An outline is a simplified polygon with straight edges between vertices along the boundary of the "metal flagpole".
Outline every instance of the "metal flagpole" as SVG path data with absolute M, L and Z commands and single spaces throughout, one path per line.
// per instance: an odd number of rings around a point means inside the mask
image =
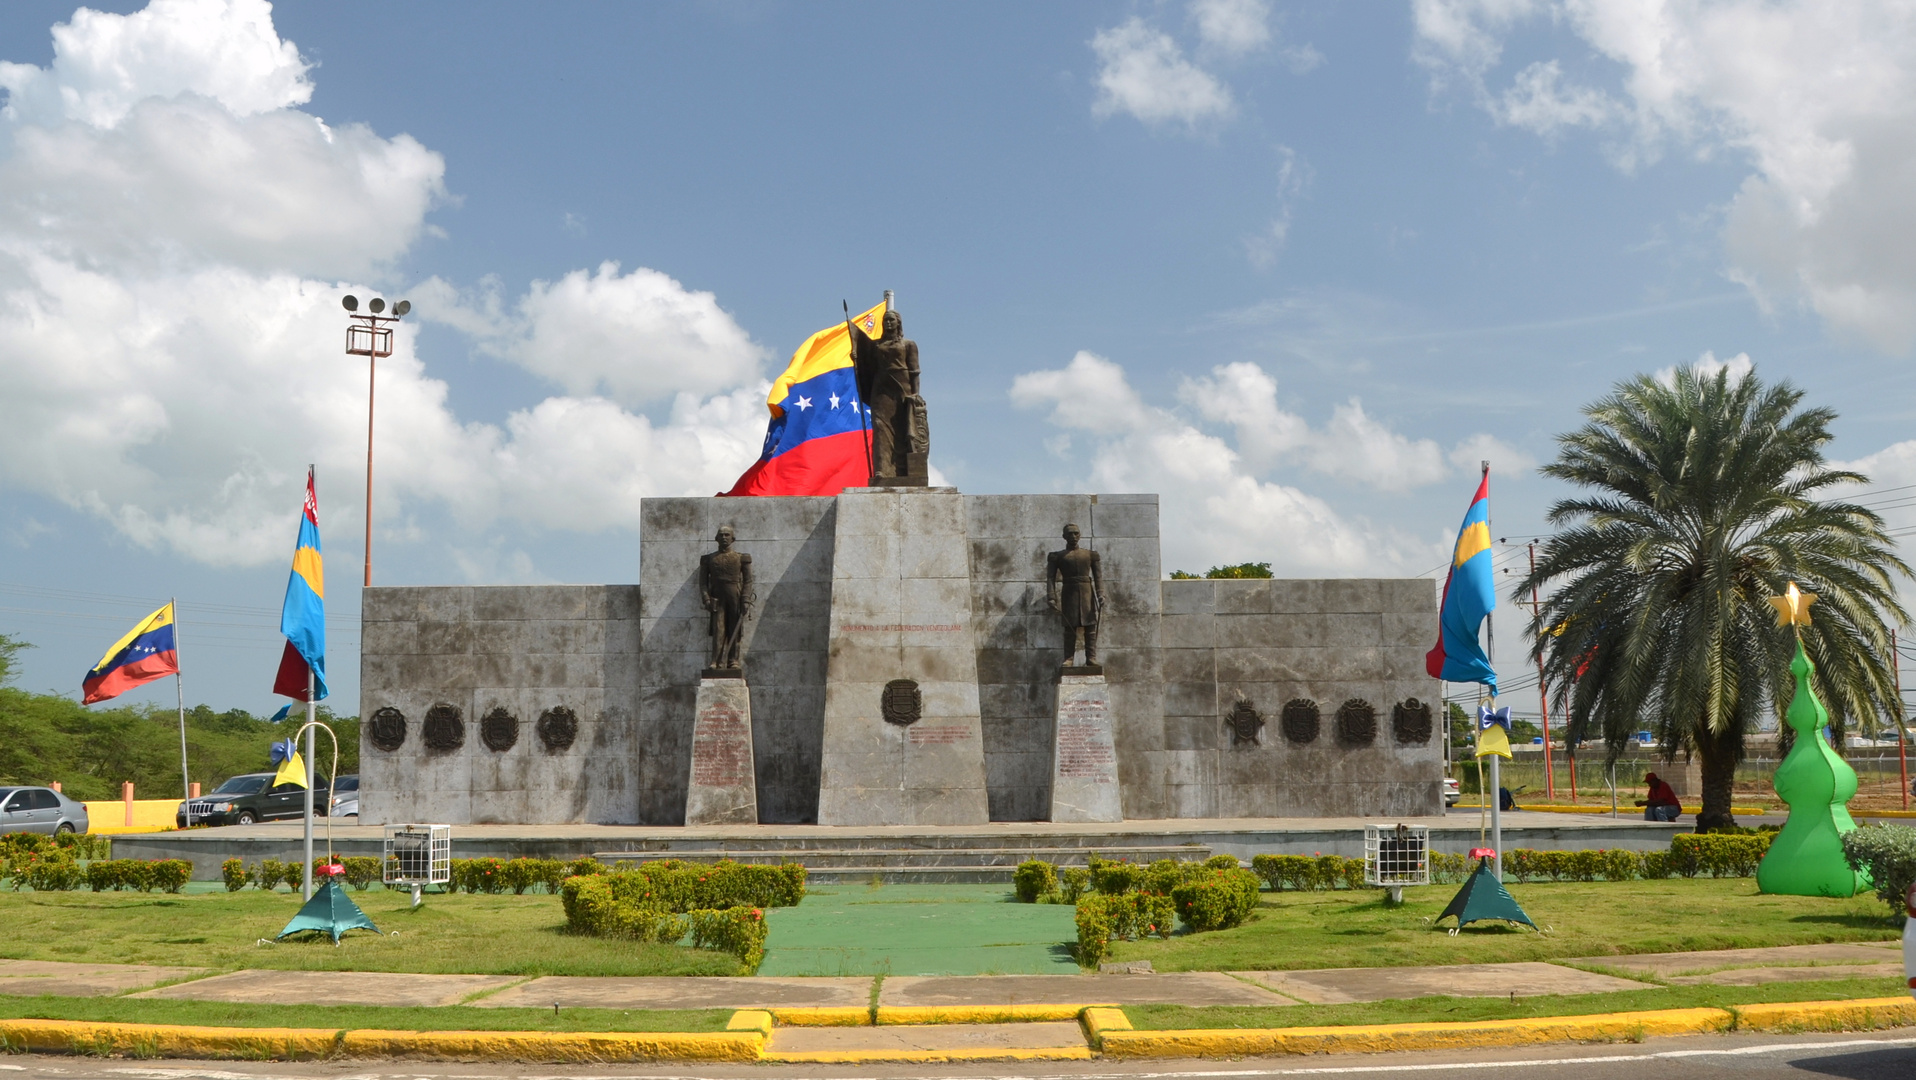
M 1901 695 L 1900 682 L 1900 653 L 1898 648 L 1896 631 L 1890 630 L 1890 637 L 1894 681 L 1899 757 L 1899 780 L 1901 791 L 1902 810 L 1908 811 L 1911 795 L 1907 763 L 1907 746 L 1905 709 Z
M 179 630 L 179 619 L 176 598 L 169 598 L 169 606 L 172 610 L 175 636 L 176 672 L 176 688 L 182 761 L 183 801 L 185 825 L 190 828 L 192 824 L 191 813 L 190 777 L 183 696 L 183 681 L 179 656 L 180 643 Z
M 1540 709 L 1547 798 L 1554 803 L 1555 796 L 1548 705 L 1547 687 L 1540 638 L 1537 663 L 1539 679 Z M 1532 595 L 1533 619 L 1538 625 L 1537 632 L 1540 636 L 1543 632 L 1540 622 L 1540 608 L 1538 591 L 1533 583 Z M 1536 569 L 1534 540 L 1528 546 L 1531 573 L 1533 577 Z
M 1499 755 L 1491 754 L 1490 759 L 1490 797 L 1491 847 L 1493 851 L 1493 874 L 1498 883 L 1503 881 L 1502 866 L 1503 850 L 1501 840 L 1501 798 L 1502 792 Z M 1486 658 L 1490 660 L 1494 671 L 1494 624 L 1492 614 L 1487 612 L 1484 621 L 1484 628 L 1487 641 Z M 1491 463 L 1484 459 L 1481 463 L 1482 475 L 1486 483 Z M 1486 531 L 1491 532 L 1489 511 L 1486 507 Z M 1490 707 L 1496 708 L 1496 697 L 1493 689 L 1490 699 Z M 1493 582 L 1494 578 L 1494 557 L 1493 553 Z
M 864 391 L 862 386 L 857 362 L 856 343 L 849 314 L 848 301 L 842 298 L 841 302 L 844 312 L 848 346 L 853 360 L 854 382 L 854 398 L 860 421 L 867 464 L 868 484 L 875 473 L 874 463 L 872 458 L 871 435 L 868 417 L 867 405 L 862 396 Z
M 309 664 L 308 690 L 306 704 L 306 742 L 304 812 L 304 858 L 302 872 L 302 894 L 304 899 L 311 899 L 313 891 L 313 838 L 314 790 L 315 730 L 311 725 L 315 719 L 315 676 Z

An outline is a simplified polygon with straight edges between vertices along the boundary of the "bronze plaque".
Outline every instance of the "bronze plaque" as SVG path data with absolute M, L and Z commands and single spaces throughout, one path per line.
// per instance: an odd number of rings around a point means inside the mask
M 403 746 L 407 733 L 407 723 L 403 713 L 390 705 L 374 711 L 368 726 L 369 738 L 375 748 L 388 753 L 396 751 Z
M 1247 699 L 1239 699 L 1235 704 L 1233 710 L 1226 716 L 1226 723 L 1232 733 L 1233 746 L 1243 743 L 1261 744 L 1260 733 L 1265 723 L 1264 719 Z
M 517 743 L 519 720 L 503 707 L 494 707 L 481 720 L 481 739 L 486 747 L 495 752 L 503 752 L 509 750 Z
M 1354 698 L 1346 701 L 1338 710 L 1335 721 L 1336 740 L 1347 748 L 1373 744 L 1377 731 L 1376 713 L 1373 706 L 1363 699 Z
M 1280 726 L 1285 739 L 1295 744 L 1310 744 L 1318 737 L 1320 723 L 1320 711 L 1316 702 L 1310 699 L 1298 698 L 1287 701 L 1280 715 Z
M 568 749 L 577 737 L 577 720 L 575 712 L 562 704 L 545 711 L 536 725 L 536 732 L 548 752 L 557 753 Z
M 922 713 L 922 695 L 917 683 L 909 679 L 897 679 L 888 682 L 881 693 L 881 713 L 886 722 L 902 726 L 907 726 L 919 721 Z
M 456 750 L 463 746 L 465 736 L 462 711 L 456 706 L 444 702 L 433 705 L 428 711 L 423 726 L 423 740 L 430 750 L 444 752 Z
M 1393 730 L 1396 741 L 1401 744 L 1428 744 L 1433 733 L 1433 720 L 1430 704 L 1411 697 L 1393 707 Z

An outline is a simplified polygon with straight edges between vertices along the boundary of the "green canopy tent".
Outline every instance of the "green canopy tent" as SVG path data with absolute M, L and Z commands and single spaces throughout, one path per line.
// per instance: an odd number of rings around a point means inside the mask
M 1501 920 L 1530 926 L 1535 931 L 1536 926 L 1491 871 L 1488 857 L 1480 857 L 1480 864 L 1436 921 L 1455 915 L 1458 929 L 1472 922 L 1488 920 Z
M 293 934 L 310 930 L 329 934 L 337 947 L 343 932 L 353 928 L 363 928 L 379 933 L 376 927 L 364 913 L 347 895 L 334 875 L 328 879 L 302 907 L 276 939 L 282 939 Z

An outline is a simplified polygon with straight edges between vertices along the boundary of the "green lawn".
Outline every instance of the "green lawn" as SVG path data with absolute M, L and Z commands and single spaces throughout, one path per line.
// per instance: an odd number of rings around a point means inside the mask
M 1450 885 L 1406 889 L 1404 905 L 1388 906 L 1376 890 L 1264 893 L 1250 922 L 1230 930 L 1113 944 L 1111 960 L 1150 960 L 1157 970 L 1277 970 L 1525 961 L 1612 954 L 1665 952 L 1901 938 L 1901 919 L 1890 920 L 1886 906 L 1872 895 L 1843 899 L 1758 895 L 1754 879 L 1699 879 L 1652 881 L 1510 885 L 1510 891 L 1545 934 L 1501 924 L 1475 924 L 1454 936 L 1432 924 L 1459 887 Z
M 1217 1028 L 1268 1028 L 1421 1022 L 1448 1022 L 1580 1015 L 1675 1008 L 1726 1007 L 1763 1002 L 1813 1001 L 1902 996 L 1908 992 L 1899 978 L 1878 978 L 1790 982 L 1751 987 L 1690 985 L 1606 994 L 1463 998 L 1431 996 L 1414 999 L 1338 1005 L 1301 1005 L 1277 1007 L 1195 1007 L 1172 1005 L 1125 1006 L 1124 1011 L 1136 1028 L 1162 1030 Z
M 893 885 L 876 886 L 836 885 L 811 888 L 798 907 L 768 910 L 767 954 L 758 971 L 763 975 L 895 975 L 1074 974 L 1079 969 L 1067 946 L 1076 939 L 1073 907 L 1016 904 L 1005 885 Z
M 695 1032 L 724 1030 L 733 1009 L 670 1010 L 552 1009 L 520 1008 L 271 1005 L 127 998 L 87 998 L 0 996 L 0 1018 L 53 1019 L 107 1022 L 197 1025 L 223 1027 L 280 1027 L 331 1030 L 371 1029 L 413 1031 L 480 1031 Z
M 0 958 L 199 967 L 223 970 L 246 968 L 531 975 L 729 975 L 741 973 L 734 957 L 713 951 L 573 935 L 565 932 L 560 897 L 547 895 L 428 895 L 421 908 L 410 908 L 410 894 L 379 889 L 349 893 L 383 933 L 351 930 L 336 949 L 329 939 L 311 934 L 277 944 L 257 944 L 278 934 L 299 908 L 298 894 L 247 889 L 237 893 L 146 894 L 130 892 L 0 892 Z

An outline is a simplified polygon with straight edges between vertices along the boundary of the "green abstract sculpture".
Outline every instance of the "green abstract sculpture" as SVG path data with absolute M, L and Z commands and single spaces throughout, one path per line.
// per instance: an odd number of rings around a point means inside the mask
M 1829 714 L 1809 685 L 1815 667 L 1804 650 L 1799 631 L 1791 667 L 1796 684 L 1785 718 L 1796 734 L 1794 744 L 1777 769 L 1772 782 L 1778 795 L 1789 807 L 1788 821 L 1772 842 L 1756 873 L 1760 892 L 1771 894 L 1848 897 L 1870 888 L 1868 876 L 1851 868 L 1844 856 L 1840 837 L 1857 828 L 1846 807 L 1859 786 L 1856 771 L 1833 750 L 1824 733 Z M 1786 596 L 1771 600 L 1779 609 L 1779 623 L 1801 625 L 1809 623 L 1807 607 L 1815 598 L 1791 585 Z

